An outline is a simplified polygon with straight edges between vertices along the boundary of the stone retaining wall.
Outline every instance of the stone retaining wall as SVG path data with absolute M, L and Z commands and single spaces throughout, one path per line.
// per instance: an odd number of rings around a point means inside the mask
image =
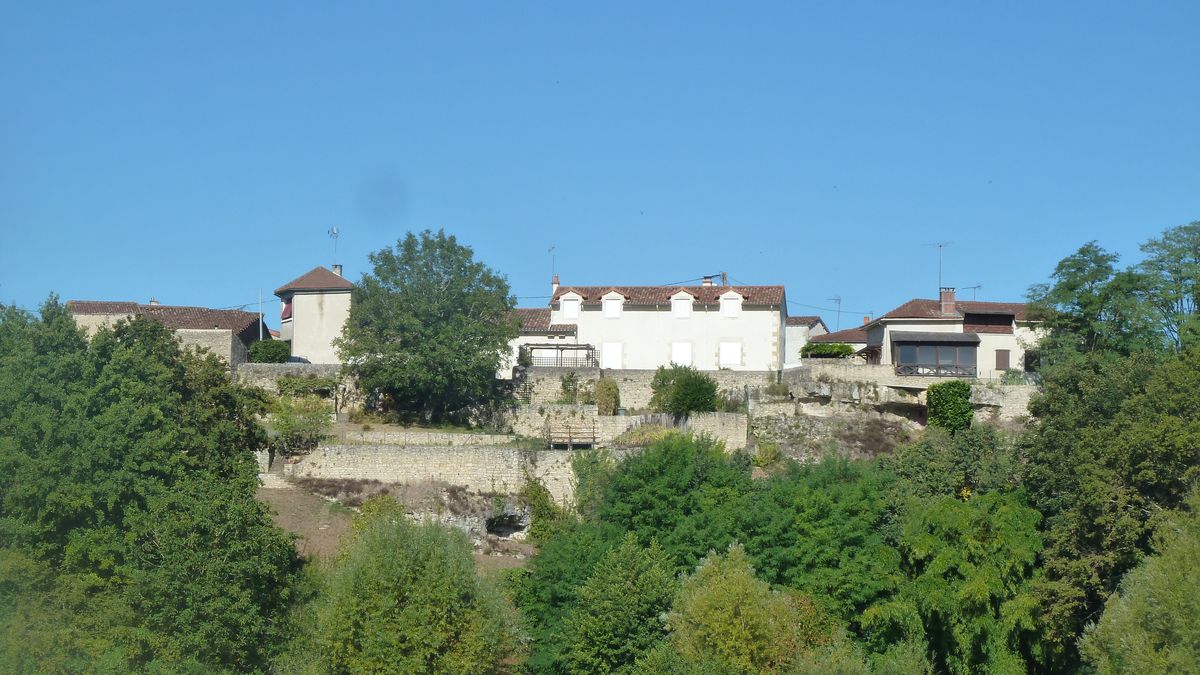
M 599 416 L 595 405 L 546 404 L 518 406 L 513 419 L 513 432 L 521 435 L 536 438 L 544 437 L 548 425 L 559 433 L 570 427 L 590 435 L 594 428 L 598 447 L 606 447 L 616 438 L 634 426 L 649 422 L 658 422 L 658 416 Z M 742 413 L 714 413 L 694 413 L 681 425 L 681 429 L 708 435 L 724 443 L 727 450 L 732 451 L 742 449 L 746 446 L 748 435 L 748 417 Z
M 371 429 L 369 430 L 340 430 L 332 432 L 332 440 L 338 444 L 347 445 L 361 445 L 378 444 L 424 446 L 503 446 L 516 440 L 516 436 L 505 434 L 443 432 L 421 429 Z
M 656 370 L 532 367 L 525 371 L 525 382 L 529 385 L 530 404 L 535 405 L 555 404 L 562 399 L 562 378 L 570 373 L 574 373 L 581 388 L 594 389 L 595 381 L 603 376 L 614 379 L 618 384 L 621 406 L 631 411 L 643 410 L 649 408 L 652 393 L 650 386 Z M 777 371 L 743 371 L 719 370 L 704 372 L 717 382 L 719 391 L 742 395 L 747 388 L 754 391 L 777 380 Z
M 570 451 L 533 451 L 511 447 L 454 447 L 448 446 L 426 447 L 383 445 L 323 445 L 296 463 L 284 465 L 284 476 L 300 478 L 377 480 L 382 482 L 409 483 L 434 480 L 460 486 L 474 492 L 514 494 L 523 486 L 526 472 L 542 480 L 557 501 L 564 502 L 573 498 L 574 478 Z

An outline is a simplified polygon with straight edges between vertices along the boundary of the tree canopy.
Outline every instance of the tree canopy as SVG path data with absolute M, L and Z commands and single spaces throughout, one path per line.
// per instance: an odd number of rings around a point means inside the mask
M 409 233 L 394 246 L 371 253 L 372 271 L 364 275 L 354 291 L 349 318 L 337 346 L 342 357 L 375 404 L 402 416 L 431 422 L 463 415 L 470 407 L 487 401 L 494 391 L 494 377 L 511 340 L 517 335 L 517 324 L 512 312 L 514 304 L 506 279 L 475 259 L 472 250 L 443 232 L 425 231 L 418 234 Z

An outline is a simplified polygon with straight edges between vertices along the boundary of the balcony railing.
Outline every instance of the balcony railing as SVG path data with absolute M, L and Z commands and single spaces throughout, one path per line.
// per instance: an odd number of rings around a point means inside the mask
M 537 367 L 560 367 L 583 368 L 592 368 L 599 367 L 598 359 L 592 354 L 585 354 L 583 355 L 535 356 L 531 357 L 531 365 Z
M 977 372 L 976 366 L 933 364 L 896 364 L 895 369 L 895 374 L 902 376 L 954 377 L 975 377 Z

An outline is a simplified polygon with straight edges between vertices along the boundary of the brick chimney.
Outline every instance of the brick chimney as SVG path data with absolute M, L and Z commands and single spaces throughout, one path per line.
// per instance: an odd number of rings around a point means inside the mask
M 555 273 L 552 278 L 551 297 L 551 301 L 560 285 L 559 276 Z
M 341 277 L 343 274 L 343 266 L 340 264 L 332 264 L 332 270 L 337 276 Z
M 712 286 L 714 285 L 712 276 L 703 276 L 702 281 L 702 286 Z
M 863 319 L 863 324 L 864 326 L 870 322 L 870 317 L 868 316 L 864 316 Z
M 942 287 L 940 290 L 940 311 L 942 315 L 952 315 L 957 313 L 955 292 L 955 288 L 951 287 Z

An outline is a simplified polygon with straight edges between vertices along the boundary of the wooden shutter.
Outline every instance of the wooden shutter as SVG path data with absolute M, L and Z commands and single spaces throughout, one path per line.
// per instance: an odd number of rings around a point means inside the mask
M 1010 365 L 1010 350 L 1004 349 L 998 349 L 996 352 L 996 371 L 1005 371 L 1009 369 Z

